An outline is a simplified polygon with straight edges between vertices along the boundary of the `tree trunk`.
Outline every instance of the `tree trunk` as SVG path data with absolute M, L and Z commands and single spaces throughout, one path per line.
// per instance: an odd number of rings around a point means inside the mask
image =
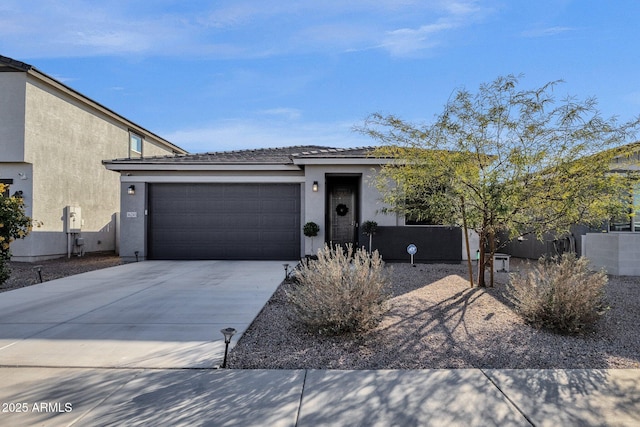
M 495 244 L 495 234 L 493 230 L 493 228 L 489 233 L 490 261 L 490 287 L 494 287 L 494 264 Z
M 484 229 L 480 232 L 479 241 L 479 249 L 478 272 L 478 277 L 477 286 L 482 287 L 486 287 L 485 278 L 485 238 Z
M 463 197 L 461 197 L 461 208 L 465 241 L 467 257 L 467 261 L 469 278 L 470 287 L 473 287 L 474 283 L 473 282 L 473 273 L 471 256 L 470 251 L 469 239 L 467 223 L 466 217 L 465 202 Z

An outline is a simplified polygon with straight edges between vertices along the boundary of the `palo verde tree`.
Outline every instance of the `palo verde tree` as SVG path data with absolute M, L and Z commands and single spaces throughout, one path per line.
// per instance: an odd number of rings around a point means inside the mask
M 556 100 L 554 90 L 560 82 L 552 82 L 535 89 L 518 89 L 519 77 L 509 75 L 481 85 L 476 94 L 461 88 L 455 93 L 432 123 L 425 125 L 414 125 L 392 115 L 372 114 L 358 130 L 383 143 L 375 155 L 396 159 L 383 167 L 377 183 L 390 210 L 421 220 L 442 224 L 459 225 L 476 231 L 480 239 L 480 259 L 478 263 L 478 286 L 485 286 L 485 269 L 500 246 L 495 237 L 506 232 L 510 239 L 531 234 L 540 238 L 547 232 L 566 233 L 573 224 L 601 225 L 602 221 L 629 211 L 629 198 L 620 196 L 626 194 L 636 178 L 626 173 L 610 173 L 612 160 L 629 156 L 636 147 L 629 143 L 639 125 L 640 119 L 620 124 L 615 118 L 603 119 L 594 98 L 579 101 L 572 97 Z M 470 280 L 474 283 L 469 259 Z
M 10 275 L 10 271 L 6 263 L 10 258 L 10 242 L 19 238 L 23 238 L 30 232 L 32 225 L 32 220 L 25 215 L 23 199 L 20 197 L 10 197 L 4 195 L 5 186 L 0 183 L 0 284 L 4 283 Z

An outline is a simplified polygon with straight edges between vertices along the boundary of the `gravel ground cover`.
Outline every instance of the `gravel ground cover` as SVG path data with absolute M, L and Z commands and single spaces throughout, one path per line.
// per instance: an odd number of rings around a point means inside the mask
M 607 301 L 611 308 L 593 329 L 579 336 L 566 336 L 536 329 L 524 323 L 514 312 L 504 296 L 508 273 L 497 273 L 495 288 L 469 288 L 466 265 L 424 264 L 413 267 L 409 264 L 393 264 L 386 266 L 392 269 L 392 308 L 376 328 L 368 333 L 339 336 L 320 336 L 307 332 L 293 317 L 284 291 L 294 283 L 282 284 L 231 352 L 229 362 L 230 368 L 243 369 L 427 369 L 431 368 L 562 369 L 640 368 L 640 278 L 608 276 Z M 525 264 L 512 259 L 512 270 L 527 268 Z
M 112 252 L 105 252 L 103 253 L 93 253 L 87 254 L 82 257 L 72 256 L 70 259 L 65 257 L 56 259 L 36 262 L 32 263 L 20 262 L 8 262 L 11 269 L 11 276 L 4 284 L 0 285 L 0 292 L 11 290 L 39 283 L 39 277 L 35 267 L 41 266 L 41 272 L 43 281 L 47 281 L 95 270 L 123 264 L 120 258 Z

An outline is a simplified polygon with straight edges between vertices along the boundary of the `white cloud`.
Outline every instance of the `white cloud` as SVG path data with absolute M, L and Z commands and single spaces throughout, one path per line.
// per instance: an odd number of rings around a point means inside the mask
M 53 75 L 49 75 L 58 81 L 68 85 L 72 83 L 78 79 L 71 77 L 67 77 L 56 74 L 51 74 Z
M 568 27 L 559 26 L 550 27 L 540 28 L 523 31 L 521 34 L 524 37 L 536 38 L 541 37 L 548 37 L 571 31 L 574 31 L 574 28 Z
M 487 10 L 473 0 L 446 1 L 386 0 L 355 0 L 348 2 L 333 0 L 322 2 L 303 0 L 297 2 L 238 0 L 230 3 L 204 2 L 196 4 L 174 2 L 170 0 L 155 3 L 109 0 L 97 3 L 84 0 L 42 1 L 3 0 L 0 10 L 0 50 L 6 55 L 28 59 L 38 57 L 84 57 L 100 55 L 120 55 L 189 56 L 216 58 L 251 58 L 293 53 L 348 51 L 368 49 L 378 46 L 397 56 L 423 50 L 438 44 L 435 36 L 481 19 Z M 420 20 L 431 21 L 422 24 Z
M 439 17 L 432 22 L 414 28 L 408 27 L 387 31 L 382 41 L 378 46 L 388 51 L 392 56 L 409 56 L 416 55 L 440 45 L 444 42 L 446 34 L 454 30 L 464 28 L 481 21 L 494 10 L 489 7 L 481 8 L 476 0 L 469 1 L 444 1 L 437 4 L 436 9 L 433 13 Z
M 444 31 L 450 30 L 456 27 L 455 23 L 447 22 L 440 22 L 435 24 L 423 25 L 417 29 L 405 28 L 395 30 L 388 32 L 383 42 L 379 47 L 386 49 L 394 56 L 405 56 L 427 49 L 434 47 L 439 44 L 437 38 L 433 36 Z
M 257 148 L 270 148 L 300 145 L 318 145 L 336 147 L 353 147 L 367 145 L 372 145 L 374 141 L 352 131 L 355 122 L 325 123 L 311 122 L 292 123 L 288 122 L 255 121 L 243 119 L 230 119 L 219 121 L 208 126 L 160 133 L 167 139 L 191 152 L 207 152 Z
M 0 5 L 0 50 L 7 52 L 12 50 L 19 51 L 19 58 L 48 57 L 85 57 L 101 55 L 154 53 L 159 54 L 166 52 L 178 55 L 182 49 L 187 49 L 192 45 L 188 42 L 194 39 L 193 27 L 179 15 L 153 14 L 152 9 L 137 13 L 126 8 L 135 6 L 126 2 L 117 1 L 91 2 L 81 0 L 37 2 L 17 2 L 9 0 L 9 6 L 4 9 Z
M 259 114 L 264 115 L 277 117 L 281 117 L 288 120 L 295 120 L 299 119 L 302 115 L 301 111 L 299 109 L 291 108 L 276 108 L 270 109 L 260 111 Z
M 467 16 L 480 13 L 482 9 L 478 4 L 478 1 L 473 0 L 469 1 L 448 1 L 444 0 L 446 1 L 441 2 L 441 7 L 449 12 L 452 16 Z

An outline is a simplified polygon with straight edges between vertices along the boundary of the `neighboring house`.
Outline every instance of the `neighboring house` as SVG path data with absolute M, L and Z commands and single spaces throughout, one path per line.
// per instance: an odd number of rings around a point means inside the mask
M 386 260 L 409 260 L 406 247 L 413 242 L 418 248 L 415 261 L 460 261 L 463 257 L 462 234 L 460 228 L 405 225 L 404 217 L 382 214 L 381 196 L 372 183 L 372 178 L 387 160 L 373 157 L 370 148 L 339 149 L 315 146 L 292 147 L 139 158 L 123 158 L 104 162 L 106 169 L 121 172 L 121 228 L 120 255 L 127 259 L 218 259 L 295 260 L 314 253 L 325 243 L 368 246 L 369 239 L 361 234 L 359 224 L 365 221 L 376 221 L 379 226 L 373 241 L 373 249 L 378 249 Z M 319 235 L 312 240 L 302 233 L 303 225 L 311 220 L 320 226 Z
M 601 232 L 591 232 L 581 235 L 582 255 L 589 259 L 592 266 L 597 269 L 604 269 L 611 275 L 640 276 L 640 211 L 631 209 L 628 215 L 622 218 L 613 218 Z M 611 168 L 612 172 L 637 174 L 640 169 L 640 143 L 636 142 L 627 146 L 632 148 L 633 154 L 629 156 L 619 156 L 615 158 Z M 634 209 L 640 209 L 640 186 L 636 186 L 628 195 Z
M 583 256 L 589 259 L 591 266 L 595 269 L 604 269 L 611 275 L 640 276 L 640 211 L 630 212 L 622 218 L 614 218 L 604 223 L 601 228 L 596 229 L 581 225 L 575 225 L 571 230 L 570 234 L 556 237 L 548 233 L 541 242 L 534 237 L 529 237 L 521 241 L 515 240 L 509 243 L 503 251 L 513 256 L 534 259 L 544 256 L 552 256 L 559 255 L 565 252 L 574 252 L 579 256 Z M 634 143 L 624 148 L 631 147 L 635 154 L 631 156 L 619 156 L 614 158 L 611 168 L 612 173 L 637 173 L 640 169 L 640 155 L 635 147 L 640 143 Z M 640 208 L 640 188 L 636 188 L 628 194 L 623 196 L 629 197 L 636 209 Z
M 522 241 L 514 240 L 502 251 L 516 257 L 535 259 L 545 256 L 553 256 L 568 252 L 574 252 L 578 255 L 588 258 L 593 269 L 597 270 L 604 269 L 611 275 L 640 276 L 640 225 L 637 221 L 638 212 L 625 223 L 619 220 L 607 223 L 600 229 L 592 229 L 585 226 L 574 226 L 570 234 L 556 237 L 548 233 L 541 242 L 534 237 L 529 237 Z
M 11 248 L 14 261 L 32 261 L 94 251 L 114 251 L 117 243 L 117 220 L 120 203 L 120 177 L 104 168 L 101 161 L 121 157 L 131 158 L 167 154 L 184 154 L 186 151 L 141 127 L 29 65 L 0 55 L 0 182 L 9 185 L 9 195 L 22 195 L 25 201 L 27 214 L 40 224 L 27 238 L 13 242 Z

